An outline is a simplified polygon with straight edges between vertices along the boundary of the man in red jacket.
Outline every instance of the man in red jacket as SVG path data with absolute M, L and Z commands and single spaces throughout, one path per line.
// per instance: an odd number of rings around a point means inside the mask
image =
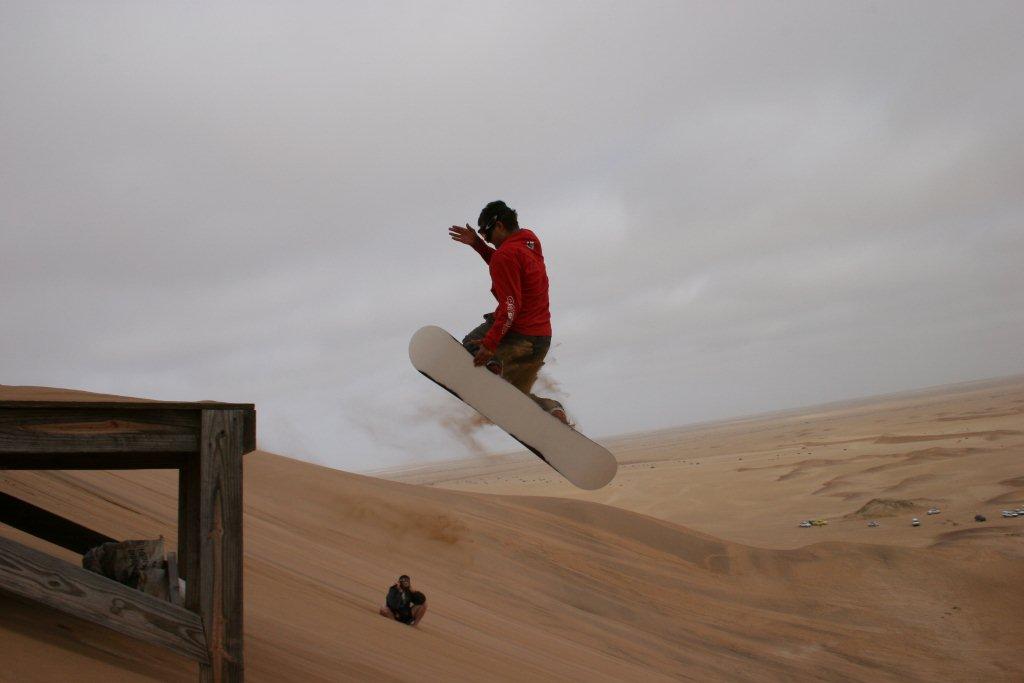
M 489 266 L 492 283 L 491 291 L 499 303 L 495 311 L 484 315 L 484 322 L 465 336 L 463 344 L 474 357 L 474 365 L 485 365 L 528 395 L 544 409 L 568 425 L 567 413 L 558 401 L 533 395 L 531 390 L 551 343 L 551 331 L 548 291 L 549 285 L 540 241 L 531 230 L 518 227 L 517 213 L 502 201 L 494 201 L 485 206 L 478 219 L 479 230 L 475 233 L 470 226 L 452 226 L 449 230 L 451 239 L 472 246 Z

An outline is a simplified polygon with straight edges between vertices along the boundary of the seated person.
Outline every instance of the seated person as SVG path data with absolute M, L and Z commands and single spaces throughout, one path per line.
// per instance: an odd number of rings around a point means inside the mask
M 402 575 L 395 584 L 389 588 L 386 599 L 386 604 L 380 608 L 380 614 L 409 625 L 415 626 L 422 620 L 427 608 L 425 594 L 412 590 L 410 576 Z

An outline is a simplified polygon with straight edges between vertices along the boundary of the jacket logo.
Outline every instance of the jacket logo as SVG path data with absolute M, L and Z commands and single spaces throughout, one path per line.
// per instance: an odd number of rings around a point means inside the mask
M 508 332 L 512 325 L 515 317 L 515 298 L 509 295 L 506 300 L 506 308 L 507 318 L 503 326 L 502 335 Z
M 525 246 L 531 250 L 534 250 L 535 246 L 535 242 L 533 240 L 529 240 L 525 242 Z

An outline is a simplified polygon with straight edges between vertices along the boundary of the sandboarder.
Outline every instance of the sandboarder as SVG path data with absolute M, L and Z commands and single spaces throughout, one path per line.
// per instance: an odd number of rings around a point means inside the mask
M 537 401 L 503 378 L 474 363 L 474 356 L 468 353 L 464 345 L 444 329 L 433 325 L 418 328 L 409 341 L 409 358 L 416 370 L 487 419 L 525 447 L 574 485 L 587 490 L 595 490 L 607 485 L 617 473 L 617 462 L 610 451 L 543 410 Z
M 427 608 L 425 595 L 421 592 L 412 590 L 410 576 L 403 575 L 389 588 L 386 598 L 386 604 L 380 608 L 380 614 L 411 626 L 415 626 L 421 622 L 426 612 Z
M 516 212 L 500 200 L 488 203 L 479 215 L 477 232 L 468 225 L 450 227 L 449 232 L 452 239 L 472 247 L 488 264 L 492 282 L 491 291 L 499 303 L 495 311 L 484 315 L 484 322 L 466 335 L 462 343 L 473 356 L 475 366 L 484 365 L 534 400 L 540 407 L 567 425 L 568 418 L 564 407 L 556 400 L 535 396 L 531 391 L 551 344 L 551 331 L 549 304 L 549 284 L 540 241 L 532 230 L 519 227 Z

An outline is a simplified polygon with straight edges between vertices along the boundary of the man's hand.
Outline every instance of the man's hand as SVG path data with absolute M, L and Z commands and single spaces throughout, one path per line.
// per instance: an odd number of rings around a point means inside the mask
M 474 244 L 480 239 L 475 231 L 467 223 L 464 227 L 454 225 L 449 228 L 449 233 L 452 239 L 459 242 L 472 246 Z
M 480 366 L 485 364 L 495 356 L 495 352 L 482 345 L 481 346 L 473 360 L 475 366 Z

